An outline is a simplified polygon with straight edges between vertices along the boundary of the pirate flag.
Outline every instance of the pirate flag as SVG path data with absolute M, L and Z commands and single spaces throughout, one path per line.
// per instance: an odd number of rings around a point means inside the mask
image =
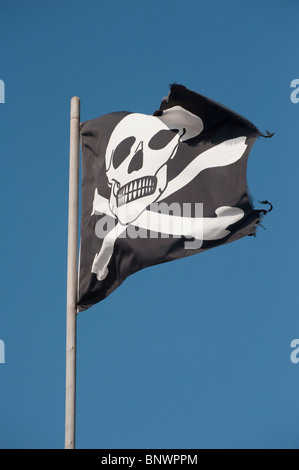
M 175 84 L 170 87 L 169 95 L 163 99 L 159 109 L 152 115 L 124 112 L 115 112 L 81 123 L 82 163 L 82 200 L 78 311 L 86 310 L 109 295 L 130 275 L 146 267 L 188 256 L 254 234 L 261 217 L 267 211 L 254 209 L 248 196 L 246 175 L 247 161 L 251 148 L 260 132 L 252 123 L 224 106 L 201 95 Z

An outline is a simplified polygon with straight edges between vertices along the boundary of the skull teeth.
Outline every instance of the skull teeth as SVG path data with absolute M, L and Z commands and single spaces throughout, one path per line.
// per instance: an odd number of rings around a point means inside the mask
M 139 178 L 123 186 L 118 190 L 117 195 L 117 206 L 119 207 L 125 204 L 140 198 L 153 194 L 155 191 L 157 183 L 157 178 L 154 176 L 149 176 L 147 177 Z

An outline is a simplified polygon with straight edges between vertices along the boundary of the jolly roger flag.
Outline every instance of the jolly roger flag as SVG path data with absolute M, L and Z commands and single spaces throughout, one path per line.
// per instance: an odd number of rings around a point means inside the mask
M 82 202 L 78 305 L 78 311 L 86 310 L 109 295 L 130 275 L 144 268 L 185 257 L 254 234 L 262 216 L 267 211 L 254 209 L 248 194 L 246 174 L 248 156 L 257 137 L 262 134 L 251 122 L 222 105 L 184 87 L 176 84 L 170 87 L 169 95 L 163 99 L 159 109 L 151 115 L 128 112 L 115 112 L 81 123 L 82 167 Z

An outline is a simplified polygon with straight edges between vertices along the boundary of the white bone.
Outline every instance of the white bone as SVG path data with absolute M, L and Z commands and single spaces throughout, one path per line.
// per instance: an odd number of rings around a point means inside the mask
M 198 217 L 194 218 L 190 217 L 181 217 L 173 215 L 163 214 L 147 210 L 139 216 L 139 218 L 133 223 L 137 227 L 143 229 L 175 236 L 177 235 L 193 237 L 199 240 L 215 240 L 223 238 L 231 232 L 226 229 L 228 226 L 237 222 L 245 215 L 243 209 L 226 206 L 221 206 L 215 210 L 216 217 Z
M 135 227 L 155 232 L 164 233 L 171 235 L 189 236 L 201 241 L 206 240 L 217 240 L 229 235 L 230 231 L 225 229 L 229 226 L 237 222 L 244 217 L 244 213 L 242 209 L 228 206 L 223 206 L 215 209 L 216 217 L 209 218 L 207 217 L 188 218 L 158 213 L 147 210 L 142 213 L 134 223 Z M 128 225 L 121 225 L 118 221 L 114 228 L 104 237 L 102 246 L 100 252 L 95 256 L 91 272 L 97 274 L 97 279 L 101 281 L 106 278 L 108 271 L 107 267 L 113 253 L 115 241 L 126 229 Z
M 209 240 L 215 240 L 223 238 L 231 232 L 226 229 L 228 226 L 237 222 L 244 216 L 243 210 L 237 207 L 221 206 L 215 210 L 216 217 L 182 217 L 145 210 L 134 222 L 134 226 L 146 230 L 173 235 L 190 236 L 198 239 Z M 94 205 L 98 208 L 93 211 L 93 214 L 105 214 L 114 218 L 114 214 L 110 211 L 109 205 L 109 201 L 98 193 L 96 188 L 95 193 Z M 123 225 L 123 231 L 119 226 L 119 235 L 126 230 L 127 225 Z M 111 230 L 107 236 L 112 237 Z M 122 225 L 118 223 L 116 225 Z
M 164 110 L 162 115 L 158 117 L 161 121 L 165 123 L 169 128 L 179 128 L 180 134 L 184 133 L 181 138 L 181 141 L 184 141 L 199 135 L 204 129 L 203 122 L 201 118 L 182 107 L 178 105 L 168 109 Z

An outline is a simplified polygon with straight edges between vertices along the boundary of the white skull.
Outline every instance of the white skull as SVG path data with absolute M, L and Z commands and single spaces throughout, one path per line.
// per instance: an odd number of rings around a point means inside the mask
M 121 224 L 128 224 L 134 220 L 152 203 L 162 194 L 167 185 L 167 161 L 175 155 L 180 138 L 179 129 L 171 129 L 157 117 L 134 113 L 125 116 L 115 128 L 110 138 L 106 152 L 106 170 L 111 192 L 109 204 L 111 210 Z

